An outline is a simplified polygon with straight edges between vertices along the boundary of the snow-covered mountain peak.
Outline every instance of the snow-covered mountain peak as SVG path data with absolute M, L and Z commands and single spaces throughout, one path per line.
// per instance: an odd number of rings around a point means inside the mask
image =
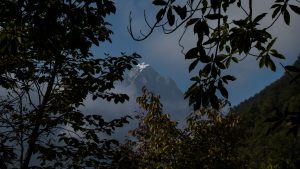
M 147 67 L 151 65 L 147 64 L 144 63 L 146 62 L 141 62 L 143 63 L 139 63 L 137 66 L 140 72 Z

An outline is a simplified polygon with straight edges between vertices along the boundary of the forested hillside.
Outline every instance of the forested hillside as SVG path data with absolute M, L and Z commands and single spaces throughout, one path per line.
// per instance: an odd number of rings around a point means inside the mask
M 254 96 L 243 102 L 235 108 L 241 117 L 241 126 L 246 133 L 247 137 L 245 140 L 245 147 L 241 149 L 241 154 L 246 157 L 249 161 L 250 168 L 300 168 L 300 143 L 299 136 L 294 136 L 289 129 L 290 127 L 288 123 L 281 125 L 274 130 L 268 130 L 274 126 L 274 122 L 267 122 L 270 118 L 276 116 L 276 111 L 283 114 L 289 112 L 299 112 L 300 100 L 300 89 L 299 82 L 291 82 L 293 75 L 292 73 L 286 73 L 279 79 Z M 300 67 L 300 57 L 299 57 L 294 66 Z

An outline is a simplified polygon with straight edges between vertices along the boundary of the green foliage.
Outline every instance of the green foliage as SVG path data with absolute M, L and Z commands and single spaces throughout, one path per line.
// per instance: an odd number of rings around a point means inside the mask
M 144 34 L 136 37 L 130 26 L 129 31 L 134 39 L 140 41 L 149 37 L 155 29 L 162 28 L 165 34 L 170 34 L 182 27 L 186 30 L 192 28 L 198 41 L 193 48 L 186 51 L 185 58 L 192 61 L 189 67 L 189 72 L 197 70 L 198 74 L 190 79 L 194 81 L 185 94 L 186 97 L 196 110 L 202 107 L 212 107 L 216 109 L 220 108 L 219 99 L 228 99 L 228 93 L 226 87 L 228 81 L 225 77 L 224 70 L 229 69 L 231 64 L 240 62 L 246 57 L 255 57 L 259 63 L 259 67 L 269 67 L 272 71 L 276 71 L 275 59 L 284 59 L 285 57 L 273 48 L 276 38 L 272 36 L 269 30 L 276 23 L 280 17 L 283 17 L 285 24 L 290 25 L 290 12 L 294 12 L 299 15 L 299 2 L 288 0 L 277 0 L 272 4 L 270 12 L 254 14 L 253 11 L 252 0 L 247 1 L 243 3 L 241 0 L 224 0 L 220 1 L 216 0 L 188 0 L 184 1 L 168 0 L 154 0 L 153 3 L 158 9 L 156 16 L 156 22 L 151 26 L 145 17 L 146 22 L 150 28 L 149 34 Z M 238 8 L 244 15 L 237 19 L 232 16 L 228 13 L 228 8 Z M 271 24 L 263 27 L 260 23 L 267 18 L 272 20 Z
M 104 19 L 107 15 L 115 13 L 116 9 L 112 0 L 66 0 L 62 1 L 50 0 L 37 1 L 33 0 L 21 0 L 17 1 L 3 0 L 0 3 L 0 84 L 1 88 L 0 107 L 0 162 L 1 168 L 11 168 L 15 167 L 25 169 L 32 167 L 47 168 L 80 168 L 91 167 L 98 168 L 107 166 L 115 148 L 119 143 L 115 140 L 102 138 L 106 135 L 110 135 L 116 127 L 120 127 L 127 122 L 127 117 L 106 122 L 101 115 L 92 114 L 88 115 L 81 112 L 80 108 L 88 95 L 117 103 L 130 99 L 126 95 L 111 92 L 116 81 L 123 80 L 122 76 L 125 71 L 132 68 L 132 64 L 137 64 L 137 60 L 140 56 L 136 54 L 128 55 L 123 54 L 119 57 L 106 56 L 105 58 L 95 57 L 89 50 L 94 45 L 99 46 L 101 42 L 110 41 L 110 36 L 112 32 L 109 28 L 110 24 Z M 35 163 L 31 163 L 33 159 L 37 159 Z
M 139 117 L 140 121 L 139 127 L 131 134 L 139 140 L 136 144 L 137 144 L 138 150 L 139 168 L 169 168 L 175 164 L 179 162 L 176 158 L 177 152 L 178 147 L 181 141 L 180 136 L 181 131 L 176 128 L 177 124 L 176 122 L 170 120 L 168 115 L 162 113 L 162 106 L 159 100 L 159 96 L 155 96 L 151 93 L 144 89 L 143 90 L 143 96 L 136 98 L 139 105 L 148 113 L 144 116 L 142 115 Z
M 163 168 L 168 169 L 185 168 L 190 169 L 203 168 L 208 169 L 231 168 L 237 168 L 241 169 L 246 167 L 246 162 L 239 158 L 238 148 L 241 144 L 241 139 L 243 138 L 243 134 L 238 127 L 239 120 L 235 114 L 231 113 L 223 117 L 219 112 L 212 110 L 204 109 L 196 113 L 191 114 L 188 120 L 188 126 L 184 129 L 177 128 L 177 123 L 171 120 L 167 114 L 162 113 L 162 106 L 159 101 L 159 96 L 156 96 L 144 89 L 142 96 L 138 98 L 138 102 L 147 114 L 138 116 L 140 121 L 137 129 L 133 130 L 132 135 L 138 140 L 134 141 L 129 141 L 123 145 L 114 162 L 116 168 L 145 168 L 154 169 Z M 120 156 L 120 154 L 125 154 L 125 159 Z M 204 117 L 205 113 L 209 116 Z

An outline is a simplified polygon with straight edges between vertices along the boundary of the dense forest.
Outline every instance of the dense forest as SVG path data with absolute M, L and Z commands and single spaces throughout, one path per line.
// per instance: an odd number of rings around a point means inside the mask
M 268 86 L 256 95 L 241 103 L 235 108 L 241 118 L 241 126 L 247 134 L 245 142 L 247 146 L 242 149 L 242 153 L 249 158 L 251 168 L 267 168 L 271 166 L 274 168 L 300 168 L 300 143 L 299 136 L 297 136 L 297 126 L 292 126 L 292 124 L 288 122 L 281 124 L 280 123 L 287 114 L 299 112 L 300 94 L 300 87 L 298 82 L 291 82 L 295 74 L 287 72 L 279 79 Z M 300 58 L 294 64 L 295 68 L 300 66 Z

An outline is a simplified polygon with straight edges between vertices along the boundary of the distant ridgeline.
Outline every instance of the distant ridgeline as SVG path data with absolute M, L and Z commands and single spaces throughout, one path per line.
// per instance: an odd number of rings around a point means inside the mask
M 149 65 L 142 63 L 137 69 L 133 69 L 125 79 L 124 83 L 126 88 L 130 88 L 130 89 L 135 91 L 133 98 L 141 96 L 142 92 L 142 88 L 145 87 L 150 91 L 157 95 L 159 93 L 162 104 L 163 104 L 165 113 L 171 113 L 171 117 L 176 121 L 180 121 L 183 123 L 185 122 L 185 118 L 188 114 L 186 113 L 190 111 L 187 100 L 184 100 L 184 95 L 182 91 L 178 87 L 173 79 L 164 77 L 153 68 Z
M 244 130 L 246 134 L 245 142 L 245 147 L 241 148 L 240 155 L 249 160 L 250 168 L 265 169 L 270 168 L 277 169 L 300 169 L 300 131 L 298 131 L 298 136 L 296 137 L 292 134 L 288 134 L 288 126 L 281 126 L 267 135 L 268 130 L 275 124 L 266 122 L 265 120 L 273 116 L 274 116 L 276 108 L 280 112 L 299 112 L 300 100 L 300 78 L 297 83 L 290 83 L 293 75 L 294 74 L 286 73 L 281 78 L 265 88 L 259 93 L 238 105 L 235 109 L 241 117 L 241 126 Z M 300 55 L 294 65 L 295 66 L 300 67 Z

